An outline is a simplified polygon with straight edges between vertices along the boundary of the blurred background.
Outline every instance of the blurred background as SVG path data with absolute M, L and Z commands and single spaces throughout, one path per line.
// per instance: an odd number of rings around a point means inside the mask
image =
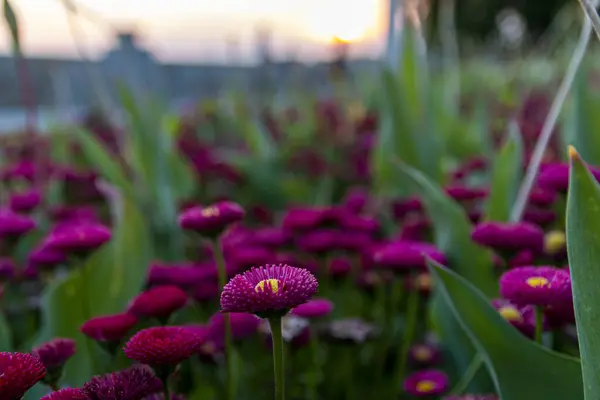
M 320 96 L 327 96 L 331 88 L 328 84 L 332 65 L 339 64 L 363 86 L 373 80 L 382 61 L 393 62 L 398 46 L 397 34 L 402 30 L 397 17 L 400 9 L 413 10 L 428 44 L 428 58 L 434 71 L 443 46 L 462 58 L 494 68 L 528 56 L 527 68 L 536 67 L 529 74 L 544 82 L 552 78 L 551 67 L 561 60 L 559 46 L 574 42 L 580 19 L 577 3 L 554 0 L 541 3 L 536 1 L 416 0 L 372 0 L 222 0 L 218 1 L 196 0 L 118 0 L 12 0 L 11 5 L 18 19 L 19 51 L 27 58 L 20 75 L 12 53 L 15 48 L 9 28 L 1 31 L 0 84 L 0 130 L 19 129 L 25 118 L 24 103 L 28 102 L 38 107 L 37 125 L 44 129 L 53 121 L 76 117 L 82 112 L 114 97 L 114 87 L 120 81 L 136 92 L 144 91 L 159 97 L 178 109 L 201 99 L 214 97 L 232 88 L 249 93 L 276 95 L 300 88 L 313 90 Z M 489 85 L 495 82 L 482 78 L 477 84 Z M 552 57 L 552 65 L 547 65 L 547 57 Z M 443 17 L 445 8 L 451 19 Z

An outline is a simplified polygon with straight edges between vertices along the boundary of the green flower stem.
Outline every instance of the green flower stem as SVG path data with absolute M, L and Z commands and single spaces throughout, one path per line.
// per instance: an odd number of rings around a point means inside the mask
M 89 299 L 89 291 L 88 280 L 89 278 L 86 267 L 85 259 L 76 258 L 72 261 L 75 268 L 78 268 L 80 281 L 79 289 L 80 293 L 81 309 L 83 321 L 87 321 L 91 316 L 91 307 Z M 90 358 L 90 365 L 92 369 L 92 374 L 100 373 L 100 369 L 94 354 L 94 346 L 91 339 L 86 336 L 84 339 L 87 351 Z
M 317 400 L 318 396 L 318 388 L 320 381 L 319 377 L 317 377 L 317 374 L 320 374 L 323 367 L 320 352 L 319 342 L 317 334 L 314 329 L 310 326 L 311 332 L 310 347 L 311 355 L 312 369 L 308 380 L 307 381 L 307 400 Z
M 540 344 L 542 344 L 543 324 L 543 310 L 541 307 L 537 306 L 535 309 L 535 321 L 536 319 L 535 328 L 535 341 Z
M 417 288 L 411 288 L 408 294 L 406 316 L 404 327 L 404 333 L 397 359 L 397 381 L 400 385 L 405 378 L 408 354 L 416 333 L 420 299 L 420 295 Z
M 225 350 L 227 374 L 226 380 L 227 394 L 227 400 L 233 400 L 235 397 L 235 390 L 233 372 L 233 352 L 230 316 L 227 312 L 224 315 L 225 339 Z M 213 255 L 217 265 L 218 271 L 218 280 L 222 291 L 227 282 L 227 274 L 224 256 L 222 250 L 219 240 L 218 239 L 213 241 Z
M 473 379 L 476 373 L 479 371 L 483 364 L 483 358 L 480 353 L 476 353 L 471 362 L 464 373 L 459 381 L 449 394 L 454 395 L 461 395 L 467 388 Z
M 159 378 L 163 385 L 163 391 L 165 400 L 171 400 L 171 398 L 169 386 L 169 378 L 172 373 L 173 373 L 174 369 L 168 368 L 160 367 L 154 369 L 155 372 L 157 377 Z
M 356 386 L 351 383 L 355 381 L 354 380 L 353 375 L 356 356 L 355 353 L 355 346 L 346 346 L 343 350 L 344 354 L 343 358 L 344 362 L 344 372 L 345 400 L 355 400 Z
M 374 369 L 376 375 L 375 380 L 378 392 L 383 392 L 385 386 L 384 377 L 384 367 L 386 362 L 396 326 L 394 317 L 399 310 L 402 298 L 403 284 L 403 280 L 399 279 L 395 279 L 389 287 L 382 283 L 383 289 L 389 289 L 382 299 L 384 303 L 383 306 L 383 320 L 382 322 L 383 330 L 376 358 L 376 366 Z
M 275 389 L 275 400 L 284 400 L 285 396 L 284 377 L 284 361 L 283 346 L 282 323 L 281 316 L 275 316 L 268 319 L 269 321 L 272 339 L 274 367 Z

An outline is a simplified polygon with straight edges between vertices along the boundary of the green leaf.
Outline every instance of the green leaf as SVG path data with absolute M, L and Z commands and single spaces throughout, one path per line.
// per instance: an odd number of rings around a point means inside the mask
M 471 239 L 472 226 L 463 208 L 444 193 L 441 188 L 420 172 L 405 165 L 399 165 L 398 172 L 405 177 L 412 183 L 424 202 L 430 218 L 434 225 L 436 245 L 445 253 L 450 263 L 456 271 L 489 296 L 495 296 L 498 291 L 498 285 L 493 272 L 493 265 L 489 253 L 483 248 L 475 244 Z
M 570 181 L 567 205 L 566 231 L 567 235 L 568 255 L 573 285 L 574 304 L 576 315 L 583 376 L 585 387 L 585 399 L 596 399 L 600 390 L 600 310 L 596 305 L 600 296 L 600 186 L 585 165 L 582 159 L 572 147 L 569 151 L 571 160 Z
M 402 86 L 402 82 L 389 71 L 384 70 L 382 73 L 382 79 L 383 91 L 385 98 L 385 106 L 384 111 L 389 117 L 392 123 L 391 128 L 391 132 L 388 137 L 390 142 L 386 145 L 391 145 L 399 159 L 411 166 L 415 167 L 419 167 L 419 154 L 417 150 L 414 137 L 415 125 L 414 119 L 417 111 L 410 108 L 409 103 L 417 100 L 404 91 L 406 89 Z
M 435 279 L 435 288 L 441 292 L 464 330 L 468 335 L 482 357 L 486 366 L 494 378 L 497 391 L 502 399 L 519 400 L 559 400 L 583 398 L 583 385 L 581 375 L 581 366 L 578 360 L 547 349 L 524 336 L 504 320 L 491 305 L 486 297 L 466 280 L 450 270 L 432 262 L 429 267 Z
M 483 100 L 476 101 L 473 123 L 474 136 L 477 138 L 477 142 L 480 144 L 481 152 L 491 158 L 494 150 L 493 147 L 490 125 L 489 105 Z
M 127 158 L 136 174 L 136 178 L 142 181 L 144 189 L 151 190 L 157 187 L 156 175 L 162 160 L 156 158 L 160 148 L 157 142 L 159 139 L 157 132 L 162 126 L 161 114 L 157 112 L 143 113 L 144 108 L 139 107 L 133 94 L 125 85 L 120 85 L 119 90 L 119 96 L 127 121 L 128 141 L 126 149 Z M 151 123 L 150 117 L 155 117 Z
M 7 25 L 9 29 L 11 36 L 13 48 L 13 52 L 19 56 L 21 52 L 20 37 L 20 32 L 18 20 L 16 13 L 12 6 L 11 1 L 7 0 L 4 0 L 3 4 L 3 8 L 4 18 Z
M 93 134 L 88 131 L 82 129 L 77 131 L 75 138 L 80 145 L 85 158 L 95 169 L 101 172 L 103 176 L 110 183 L 116 186 L 128 196 L 133 196 L 134 191 L 128 178 L 122 168 L 117 162 L 115 158 L 103 144 L 95 138 Z
M 78 352 L 69 361 L 65 369 L 63 382 L 75 386 L 83 384 L 92 374 L 91 358 L 85 336 L 78 330 L 85 320 L 81 297 L 82 291 L 82 279 L 81 270 L 73 270 L 64 278 L 53 281 L 45 290 L 41 300 L 42 330 L 35 345 L 37 345 L 57 337 L 71 338 L 76 340 Z
M 449 355 L 454 366 L 454 369 L 448 368 L 448 372 L 453 379 L 458 380 L 469 366 L 477 352 L 470 338 L 462 328 L 459 322 L 453 315 L 452 310 L 439 291 L 435 291 L 432 298 L 429 309 L 431 321 L 436 334 L 444 345 L 450 351 Z M 494 384 L 487 370 L 483 368 L 476 373 L 468 387 L 468 392 L 473 393 L 490 393 L 494 391 Z
M 175 152 L 171 152 L 168 157 L 169 169 L 171 180 L 172 189 L 174 193 L 174 198 L 177 200 L 187 199 L 191 197 L 198 186 L 194 170 L 188 161 L 180 155 Z
M 508 222 L 511 208 L 515 201 L 522 176 L 523 166 L 523 147 L 522 140 L 518 125 L 514 121 L 510 123 L 508 140 L 504 144 L 494 162 L 490 194 L 486 202 L 486 220 L 504 222 Z
M 149 228 L 146 217 L 136 208 L 134 203 L 123 198 L 114 204 L 113 226 L 115 226 L 111 243 L 91 256 L 86 265 L 90 279 L 89 294 L 92 315 L 101 315 L 123 311 L 130 300 L 139 293 L 145 282 L 149 265 L 152 259 L 152 247 Z M 104 284 L 93 284 L 96 282 L 104 282 Z

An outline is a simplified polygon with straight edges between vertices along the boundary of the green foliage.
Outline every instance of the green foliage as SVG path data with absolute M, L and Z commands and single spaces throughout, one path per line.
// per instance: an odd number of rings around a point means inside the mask
M 128 119 L 129 133 L 123 156 L 131 170 L 124 170 L 123 163 L 90 133 L 82 130 L 75 136 L 88 163 L 97 170 L 102 172 L 103 178 L 116 187 L 128 201 L 134 202 L 137 209 L 150 217 L 149 228 L 155 244 L 156 255 L 163 260 L 180 260 L 183 255 L 183 235 L 177 224 L 178 202 L 189 197 L 196 189 L 194 176 L 190 166 L 180 155 L 176 147 L 176 133 L 172 131 L 163 131 L 164 127 L 174 130 L 178 127 L 168 123 L 168 117 L 157 103 L 150 104 L 145 108 L 139 106 L 129 91 L 121 89 L 122 100 Z
M 379 103 L 381 114 L 381 128 L 372 157 L 373 176 L 376 192 L 388 195 L 406 195 L 406 188 L 398 184 L 393 165 L 395 161 L 400 160 L 410 166 L 421 170 L 435 182 L 440 182 L 443 176 L 441 168 L 442 154 L 438 136 L 433 123 L 432 107 L 435 97 L 434 89 L 428 86 L 426 65 L 419 47 L 419 40 L 415 32 L 407 26 L 403 35 L 402 52 L 401 56 L 402 63 L 397 71 L 383 70 L 381 74 L 382 78 Z
M 510 124 L 508 138 L 504 145 L 500 150 L 494 161 L 490 193 L 486 203 L 485 220 L 505 222 L 509 220 L 511 209 L 515 201 L 523 173 L 523 144 L 518 125 L 514 122 Z
M 583 68 L 577 76 L 574 84 L 573 93 L 573 101 L 570 107 L 565 110 L 566 114 L 562 128 L 563 132 L 563 141 L 567 144 L 575 146 L 578 150 L 583 158 L 593 165 L 600 165 L 600 120 L 600 115 L 597 110 L 600 109 L 600 96 L 596 93 L 594 93 L 587 79 L 588 75 L 587 71 Z
M 430 218 L 434 225 L 435 237 L 435 243 L 447 255 L 450 265 L 455 267 L 456 271 L 489 296 L 495 296 L 498 290 L 491 259 L 487 251 L 474 243 L 471 239 L 472 226 L 466 214 L 459 204 L 445 194 L 442 189 L 420 172 L 405 165 L 400 165 L 397 169 L 399 174 L 405 177 L 414 187 L 423 200 Z
M 145 217 L 131 201 L 124 199 L 113 204 L 116 212 L 112 241 L 103 248 L 91 255 L 85 264 L 77 266 L 62 278 L 57 279 L 47 287 L 42 298 L 42 328 L 36 343 L 41 343 L 56 337 L 65 337 L 77 339 L 78 353 L 68 364 L 64 380 L 67 384 L 78 385 L 90 378 L 92 370 L 95 374 L 103 372 L 101 364 L 103 360 L 102 353 L 96 344 L 86 340 L 79 330 L 84 321 L 94 316 L 118 313 L 124 311 L 128 302 L 140 292 L 147 275 L 147 271 L 152 255 L 148 224 Z
M 524 336 L 504 320 L 492 306 L 484 295 L 466 280 L 455 273 L 441 266 L 432 264 L 431 271 L 435 278 L 436 290 L 440 291 L 452 310 L 454 317 L 458 320 L 482 358 L 496 385 L 497 390 L 502 399 L 519 400 L 558 400 L 583 398 L 581 366 L 578 360 L 547 349 Z
M 595 305 L 600 297 L 600 270 L 598 261 L 600 260 L 600 187 L 596 180 L 588 170 L 580 156 L 572 148 L 569 192 L 567 206 L 567 235 L 569 262 L 573 285 L 575 307 L 584 384 L 585 398 L 589 400 L 597 398 L 600 388 L 600 310 Z

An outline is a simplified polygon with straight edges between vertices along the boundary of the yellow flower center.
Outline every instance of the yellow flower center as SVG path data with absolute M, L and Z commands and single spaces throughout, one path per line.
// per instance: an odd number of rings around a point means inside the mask
M 219 215 L 219 209 L 216 207 L 208 207 L 201 210 L 201 215 L 204 217 L 215 217 Z
M 257 293 L 264 292 L 269 289 L 273 294 L 277 294 L 279 291 L 279 281 L 276 279 L 268 279 L 260 281 L 255 287 L 255 290 Z
M 430 275 L 426 273 L 421 273 L 423 274 L 418 275 L 416 279 L 416 285 L 418 289 L 423 290 L 427 290 L 431 289 L 432 285 L 432 280 Z
M 437 388 L 437 383 L 431 380 L 422 380 L 424 381 L 419 381 L 416 386 L 416 391 L 420 393 L 429 393 L 433 391 L 433 390 Z
M 425 346 L 416 346 L 413 352 L 414 358 L 419 361 L 424 362 L 428 361 L 432 358 L 432 353 L 431 349 Z
M 499 308 L 498 312 L 504 319 L 510 322 L 521 322 L 523 321 L 523 317 L 520 311 L 516 308 L 512 306 L 502 306 L 504 307 Z
M 533 288 L 540 288 L 547 287 L 549 286 L 549 282 L 546 278 L 539 276 L 533 276 L 535 277 L 531 277 L 526 280 L 526 284 Z
M 547 233 L 545 237 L 544 246 L 545 251 L 549 254 L 555 254 L 564 249 L 566 242 L 566 236 L 564 232 L 560 231 L 552 231 Z

